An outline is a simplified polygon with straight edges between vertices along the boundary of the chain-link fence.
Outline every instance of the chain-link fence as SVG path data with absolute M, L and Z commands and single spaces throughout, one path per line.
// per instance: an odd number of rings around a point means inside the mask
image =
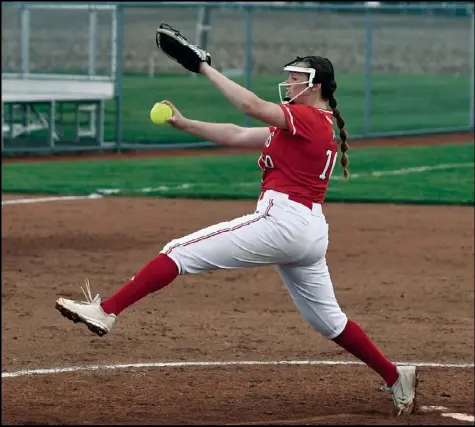
M 113 38 L 117 28 L 115 20 L 115 6 L 100 5 L 81 5 L 15 4 L 2 4 L 2 73 L 28 74 L 73 75 L 106 76 L 112 78 L 116 56 Z

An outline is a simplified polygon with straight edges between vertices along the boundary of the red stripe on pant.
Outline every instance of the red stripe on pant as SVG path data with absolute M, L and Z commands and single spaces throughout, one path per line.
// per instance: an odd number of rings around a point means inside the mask
M 188 242 L 183 243 L 179 243 L 169 248 L 164 254 L 170 254 L 172 250 L 176 248 L 181 246 L 185 246 L 202 241 L 223 233 L 236 230 L 238 229 L 256 222 L 268 216 L 270 210 L 273 205 L 273 200 L 271 199 L 268 206 L 263 214 L 258 217 L 246 222 L 227 229 L 219 230 L 209 234 L 192 240 Z
M 111 297 L 101 302 L 102 309 L 108 314 L 113 313 L 118 315 L 125 309 L 149 294 L 157 291 L 168 285 L 177 277 L 179 273 L 177 264 L 167 255 L 172 249 L 180 245 L 178 244 L 168 250 L 166 254 L 161 253 L 146 265 L 128 282 Z M 181 244 L 186 245 L 194 243 L 224 232 L 235 230 L 265 218 L 268 214 L 272 205 L 272 199 L 264 214 L 247 222 L 228 229 L 221 230 L 188 242 Z

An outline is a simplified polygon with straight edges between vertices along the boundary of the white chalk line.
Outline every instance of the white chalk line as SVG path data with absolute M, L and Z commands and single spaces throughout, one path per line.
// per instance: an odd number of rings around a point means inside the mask
M 71 200 L 94 199 L 100 198 L 104 197 L 100 194 L 94 194 L 89 195 L 85 196 L 60 196 L 44 197 L 36 198 L 20 199 L 2 200 L 2 205 L 29 204 L 48 202 L 65 201 Z
M 445 417 L 449 417 L 460 421 L 472 422 L 472 424 L 475 420 L 475 416 L 467 414 L 463 413 L 445 412 L 442 411 L 449 411 L 449 408 L 442 406 L 422 406 L 421 405 L 420 410 L 424 412 L 432 412 L 436 411 L 441 412 L 441 416 Z
M 2 372 L 1 378 L 8 378 L 32 375 L 38 375 L 63 373 L 83 371 L 111 370 L 120 369 L 160 368 L 199 367 L 220 366 L 249 366 L 255 365 L 259 366 L 266 365 L 316 365 L 325 366 L 348 365 L 364 365 L 364 363 L 357 361 L 341 361 L 319 360 L 311 361 L 286 360 L 282 361 L 212 361 L 208 362 L 204 361 L 188 362 L 155 362 L 141 363 L 119 364 L 83 365 L 74 366 L 59 368 L 51 368 L 27 370 L 23 370 L 12 372 Z M 474 363 L 446 363 L 424 362 L 396 362 L 400 366 L 414 365 L 420 367 L 464 368 L 474 368 Z
M 111 365 L 104 364 L 100 365 L 78 366 L 73 366 L 61 368 L 51 368 L 27 370 L 23 370 L 12 372 L 2 372 L 2 379 L 35 375 L 43 375 L 84 371 L 110 370 L 123 369 L 157 368 L 203 367 L 217 366 L 219 367 L 228 366 L 271 365 L 316 365 L 324 366 L 347 365 L 364 365 L 364 363 L 357 361 L 295 361 L 225 361 L 203 362 L 162 362 L 140 363 L 121 364 Z M 474 422 L 474 416 L 462 413 L 444 412 L 450 410 L 443 406 L 420 406 L 421 411 L 442 411 L 441 416 L 448 417 L 461 421 Z M 446 363 L 424 362 L 397 362 L 396 364 L 400 366 L 407 365 L 415 365 L 421 367 L 467 368 L 474 368 L 474 363 Z
M 175 191 L 186 190 L 195 187 L 215 187 L 223 184 L 218 183 L 184 183 L 177 185 L 165 184 L 155 187 L 147 187 L 136 189 L 130 189 L 124 190 L 117 188 L 100 188 L 90 195 L 84 196 L 65 196 L 38 198 L 9 200 L 2 201 L 2 205 L 26 204 L 48 202 L 88 199 L 95 199 L 100 198 L 106 195 L 118 195 L 125 191 L 130 193 L 145 194 L 156 192 L 161 192 L 165 193 Z M 351 179 L 355 179 L 367 177 L 377 177 L 393 175 L 404 175 L 412 173 L 420 173 L 434 170 L 453 169 L 471 167 L 475 166 L 473 162 L 467 163 L 459 163 L 441 164 L 429 166 L 422 166 L 383 171 L 375 171 L 368 173 L 351 173 Z M 230 186 L 245 187 L 254 187 L 259 188 L 261 182 L 243 182 L 229 183 Z M 331 180 L 342 180 L 344 177 L 332 175 Z
M 412 173 L 420 173 L 435 170 L 454 169 L 461 168 L 474 167 L 475 165 L 472 161 L 468 163 L 459 163 L 441 164 L 429 166 L 422 166 L 383 171 L 375 171 L 368 173 L 351 173 L 351 179 L 355 179 L 367 177 L 377 177 L 395 175 L 404 175 Z M 177 185 L 167 185 L 163 184 L 156 187 L 148 187 L 137 189 L 131 189 L 126 191 L 145 194 L 155 192 L 167 192 L 185 190 L 195 187 L 215 187 L 223 185 L 219 183 L 209 183 L 203 182 L 201 183 L 184 183 Z M 116 188 L 104 188 L 102 189 L 97 189 L 96 193 L 106 195 L 119 194 L 124 190 Z M 229 186 L 246 187 L 259 187 L 261 183 L 257 182 L 243 182 L 229 183 Z M 330 180 L 342 180 L 343 178 L 334 174 Z
M 473 423 L 475 421 L 475 417 L 472 415 L 467 414 L 463 413 L 442 413 L 441 415 L 444 417 L 448 417 L 453 418 L 460 421 L 464 421 Z
M 463 163 L 441 164 L 429 166 L 423 166 L 404 168 L 395 170 L 381 171 L 374 171 L 370 173 L 362 174 L 352 174 L 351 177 L 355 178 L 367 176 L 373 176 L 375 177 L 393 175 L 403 175 L 411 173 L 420 173 L 435 170 L 454 169 L 470 167 L 474 167 L 475 165 L 473 162 Z M 344 179 L 338 176 L 331 179 Z

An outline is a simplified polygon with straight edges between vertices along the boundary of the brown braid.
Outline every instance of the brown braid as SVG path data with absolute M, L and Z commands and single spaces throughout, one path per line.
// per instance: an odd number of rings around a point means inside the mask
M 340 144 L 340 149 L 342 154 L 340 162 L 343 169 L 343 175 L 346 180 L 349 176 L 349 172 L 347 167 L 349 162 L 347 152 L 349 148 L 347 141 L 348 134 L 345 128 L 344 130 L 345 122 L 339 111 L 337 107 L 337 101 L 332 93 L 329 100 L 329 104 L 330 108 L 332 108 L 334 116 L 337 122 L 337 126 L 339 130 Z M 337 82 L 333 81 L 331 86 L 336 88 L 336 83 Z

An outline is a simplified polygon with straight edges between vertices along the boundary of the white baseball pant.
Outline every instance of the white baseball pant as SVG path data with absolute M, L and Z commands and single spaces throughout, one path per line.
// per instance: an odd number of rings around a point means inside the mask
M 346 325 L 347 319 L 336 300 L 325 257 L 328 245 L 328 227 L 321 205 L 314 203 L 312 210 L 294 201 L 289 200 L 287 195 L 269 189 L 258 202 L 254 213 L 208 227 L 168 243 L 161 252 L 166 254 L 177 264 L 180 274 L 192 274 L 215 269 L 233 269 L 255 267 L 263 265 L 275 265 L 295 304 L 306 321 L 316 330 L 330 339 L 337 337 L 343 330 Z

